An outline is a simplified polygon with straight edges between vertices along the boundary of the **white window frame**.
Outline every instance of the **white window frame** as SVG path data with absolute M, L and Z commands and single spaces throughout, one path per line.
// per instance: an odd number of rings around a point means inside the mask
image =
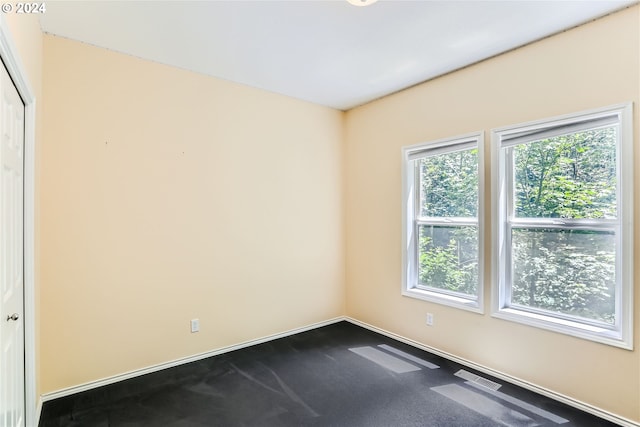
M 402 148 L 402 174 L 403 178 L 402 205 L 402 258 L 403 262 L 402 295 L 462 309 L 478 313 L 484 313 L 483 291 L 484 263 L 484 174 L 484 132 L 475 132 L 469 134 L 408 146 Z M 472 299 L 465 295 L 432 288 L 421 287 L 418 283 L 418 215 L 420 192 L 415 160 L 432 155 L 440 154 L 477 148 L 478 152 L 478 210 L 476 220 L 471 222 L 466 218 L 443 218 L 440 224 L 436 224 L 439 220 L 428 221 L 432 225 L 472 225 L 478 228 L 478 275 L 477 294 Z
M 492 316 L 499 318 L 631 350 L 633 349 L 633 164 L 633 127 L 632 104 L 626 103 L 598 109 L 500 128 L 492 130 L 492 206 L 492 272 Z M 616 236 L 616 319 L 613 326 L 551 313 L 544 310 L 524 310 L 510 305 L 510 226 L 519 221 L 513 214 L 513 167 L 510 162 L 509 147 L 525 142 L 605 125 L 613 120 L 619 127 L 617 146 L 617 220 L 580 220 L 536 219 L 537 225 L 544 224 L 546 228 L 578 229 L 584 227 L 591 229 L 602 227 L 615 231 Z

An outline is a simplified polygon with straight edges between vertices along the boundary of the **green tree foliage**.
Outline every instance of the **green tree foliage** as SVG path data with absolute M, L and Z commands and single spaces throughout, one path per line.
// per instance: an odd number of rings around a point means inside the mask
M 615 303 L 615 237 L 614 233 L 583 230 L 550 230 L 514 229 L 512 234 L 514 271 L 512 303 L 610 323 L 614 323 Z M 616 142 L 615 128 L 611 127 L 546 139 L 516 146 L 514 150 L 515 174 L 515 213 L 518 218 L 546 218 L 591 219 L 615 218 L 617 214 L 616 193 Z
M 421 284 L 453 292 L 471 295 L 475 295 L 477 291 L 478 265 L 477 249 L 478 245 L 477 236 L 477 227 L 445 227 L 421 226 L 420 241 L 420 265 L 419 278 Z
M 532 218 L 540 217 L 569 218 L 575 219 L 582 218 L 616 218 L 616 169 L 615 128 L 607 128 L 592 131 L 570 134 L 519 145 L 515 147 L 516 190 L 516 216 Z
M 514 304 L 590 319 L 613 323 L 615 308 L 614 288 L 615 268 L 615 235 L 611 233 L 599 233 L 587 231 L 569 231 L 538 229 L 514 229 L 512 238 L 514 269 L 512 300 Z
M 421 159 L 419 163 L 421 183 L 421 217 L 476 217 L 478 202 L 477 198 L 478 180 L 478 153 L 476 149 L 463 151 L 453 152 Z
M 422 225 L 420 231 L 419 278 L 420 284 L 444 290 L 471 295 L 476 294 L 478 278 L 477 227 L 461 226 L 444 227 Z M 478 208 L 477 192 L 478 184 L 478 153 L 476 149 L 448 153 L 419 160 L 419 169 L 421 184 L 420 213 L 423 218 L 476 218 Z
M 519 306 L 550 311 L 610 323 L 615 322 L 615 236 L 612 232 L 595 230 L 520 228 L 514 227 L 512 231 L 512 303 Z M 514 193 L 515 214 L 517 218 L 598 219 L 615 218 L 617 214 L 616 191 L 616 128 L 609 127 L 534 141 L 511 148 L 515 172 Z M 435 226 L 426 224 L 419 227 L 419 280 L 422 285 L 473 296 L 477 291 L 478 257 L 477 227 L 463 226 Z M 477 150 L 465 150 L 425 158 L 418 161 L 420 181 L 420 216 L 428 222 L 429 218 L 473 218 L 477 217 L 478 161 Z

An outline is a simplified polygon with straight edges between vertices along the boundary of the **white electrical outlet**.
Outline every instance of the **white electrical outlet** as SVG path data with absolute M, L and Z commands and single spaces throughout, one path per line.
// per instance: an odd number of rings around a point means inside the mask
M 429 326 L 433 326 L 434 321 L 434 317 L 432 313 L 427 313 L 426 320 L 426 324 Z
M 192 333 L 199 332 L 199 319 L 192 319 L 191 322 L 191 331 Z

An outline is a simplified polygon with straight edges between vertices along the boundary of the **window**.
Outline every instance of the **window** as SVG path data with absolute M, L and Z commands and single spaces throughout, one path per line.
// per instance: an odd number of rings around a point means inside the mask
M 494 130 L 492 134 L 494 179 L 493 246 L 495 288 L 493 306 L 494 316 L 630 349 L 632 345 L 632 266 L 633 262 L 632 197 L 633 166 L 631 119 L 631 104 Z
M 482 313 L 482 262 L 483 232 L 479 225 L 482 214 L 482 133 L 476 133 L 456 138 L 436 141 L 403 148 L 403 174 L 404 178 L 403 205 L 403 254 L 404 262 L 403 295 L 414 297 Z

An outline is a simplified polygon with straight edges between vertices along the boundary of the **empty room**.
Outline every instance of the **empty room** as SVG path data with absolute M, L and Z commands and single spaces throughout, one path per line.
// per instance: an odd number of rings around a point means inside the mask
M 0 118 L 0 223 L 0 325 L 0 427 L 105 426 L 514 426 L 640 426 L 640 247 L 640 147 L 640 5 L 637 0 L 505 1 L 297 0 L 151 1 L 57 1 L 0 3 Z

